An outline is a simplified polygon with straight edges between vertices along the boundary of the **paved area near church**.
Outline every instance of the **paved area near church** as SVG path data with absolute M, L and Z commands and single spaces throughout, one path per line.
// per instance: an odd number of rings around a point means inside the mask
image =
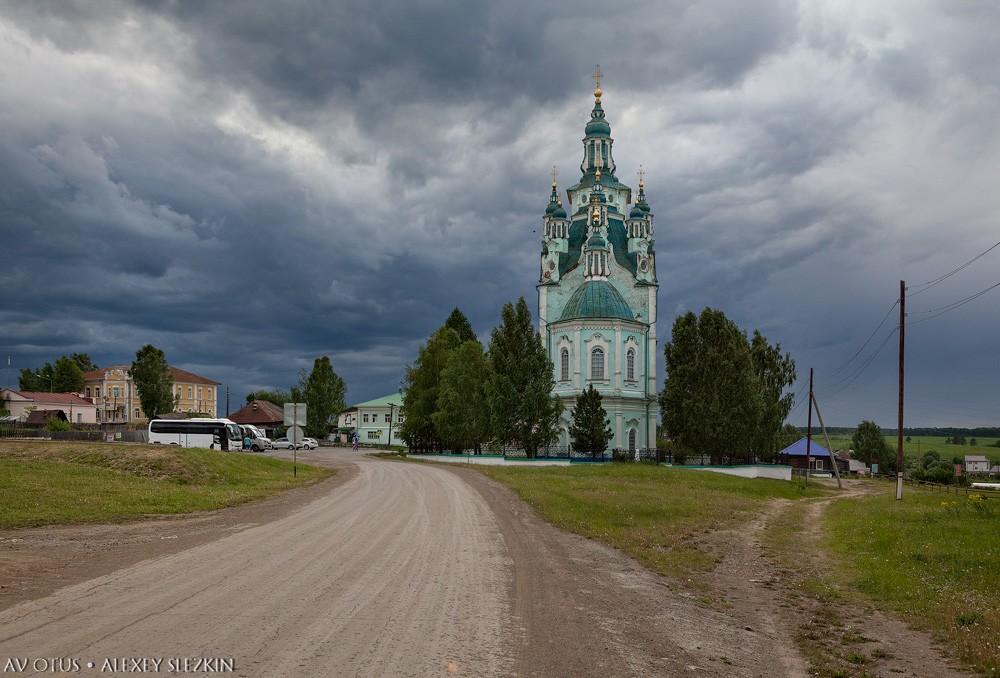
M 707 536 L 719 554 L 719 565 L 701 582 L 676 582 L 653 574 L 615 550 L 549 526 L 511 492 L 472 469 L 376 460 L 339 447 L 298 454 L 299 460 L 341 468 L 337 478 L 257 504 L 204 514 L 116 526 L 59 527 L 0 532 L 0 663 L 15 658 L 77 660 L 80 675 L 141 670 L 164 673 L 204 659 L 215 663 L 185 666 L 226 670 L 242 676 L 679 676 L 806 676 L 809 666 L 793 642 L 797 613 L 793 597 L 781 589 L 781 574 L 766 564 L 756 541 L 767 515 L 749 533 L 718 531 Z M 892 650 L 894 674 L 917 676 L 966 676 L 940 657 L 928 635 L 864 610 L 851 623 Z

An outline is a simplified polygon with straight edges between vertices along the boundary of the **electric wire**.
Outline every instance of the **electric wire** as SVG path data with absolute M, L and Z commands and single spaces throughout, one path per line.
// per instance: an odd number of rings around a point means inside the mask
M 884 324 L 892 312 L 899 304 L 899 300 L 897 298 L 884 317 L 863 345 L 858 349 L 854 355 L 834 371 L 830 376 L 834 376 L 846 367 L 864 350 Z
M 912 325 L 927 321 L 954 310 L 970 302 L 996 288 L 1000 286 L 1000 281 L 987 288 L 965 298 L 938 308 L 917 312 L 923 314 L 933 314 L 908 323 Z
M 923 288 L 913 291 L 910 296 L 914 296 L 928 290 L 972 264 L 1000 245 L 1000 240 L 975 257 L 949 272 L 933 280 L 913 286 L 915 288 Z
M 864 371 L 874 360 L 885 346 L 889 340 L 899 329 L 897 326 L 887 335 L 871 355 L 857 368 L 849 375 L 843 379 L 834 383 L 834 387 L 844 382 L 844 384 L 840 389 L 833 391 L 832 395 L 836 395 L 850 386 Z

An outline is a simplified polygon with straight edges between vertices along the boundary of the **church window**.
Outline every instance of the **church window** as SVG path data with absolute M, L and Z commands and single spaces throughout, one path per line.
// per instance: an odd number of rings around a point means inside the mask
M 629 348 L 626 355 L 626 381 L 635 381 L 635 349 Z
M 628 448 L 630 452 L 635 452 L 637 448 L 637 432 L 635 428 L 629 429 L 628 436 Z
M 561 381 L 569 381 L 570 361 L 569 352 L 567 348 L 563 348 L 561 351 L 560 361 L 561 365 L 561 375 L 560 377 Z
M 598 347 L 592 350 L 591 355 L 591 380 L 603 380 L 605 377 L 604 362 L 604 352 L 602 348 Z

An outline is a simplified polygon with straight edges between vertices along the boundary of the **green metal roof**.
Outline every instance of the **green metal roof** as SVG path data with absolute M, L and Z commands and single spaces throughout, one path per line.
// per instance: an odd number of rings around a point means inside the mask
M 567 302 L 559 321 L 583 318 L 619 319 L 630 321 L 635 321 L 635 317 L 624 298 L 609 282 L 601 280 L 590 280 L 576 290 Z
M 392 394 L 357 404 L 352 409 L 363 407 L 386 407 L 392 404 L 398 407 L 402 405 L 402 394 L 397 392 Z

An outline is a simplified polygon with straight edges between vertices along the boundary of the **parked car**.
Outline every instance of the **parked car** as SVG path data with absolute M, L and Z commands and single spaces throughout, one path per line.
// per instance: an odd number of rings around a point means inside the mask
M 295 449 L 295 444 L 290 440 L 286 437 L 282 437 L 275 440 L 271 442 L 272 449 Z
M 316 439 L 307 437 L 303 437 L 300 444 L 302 448 L 309 450 L 317 448 L 319 445 Z

